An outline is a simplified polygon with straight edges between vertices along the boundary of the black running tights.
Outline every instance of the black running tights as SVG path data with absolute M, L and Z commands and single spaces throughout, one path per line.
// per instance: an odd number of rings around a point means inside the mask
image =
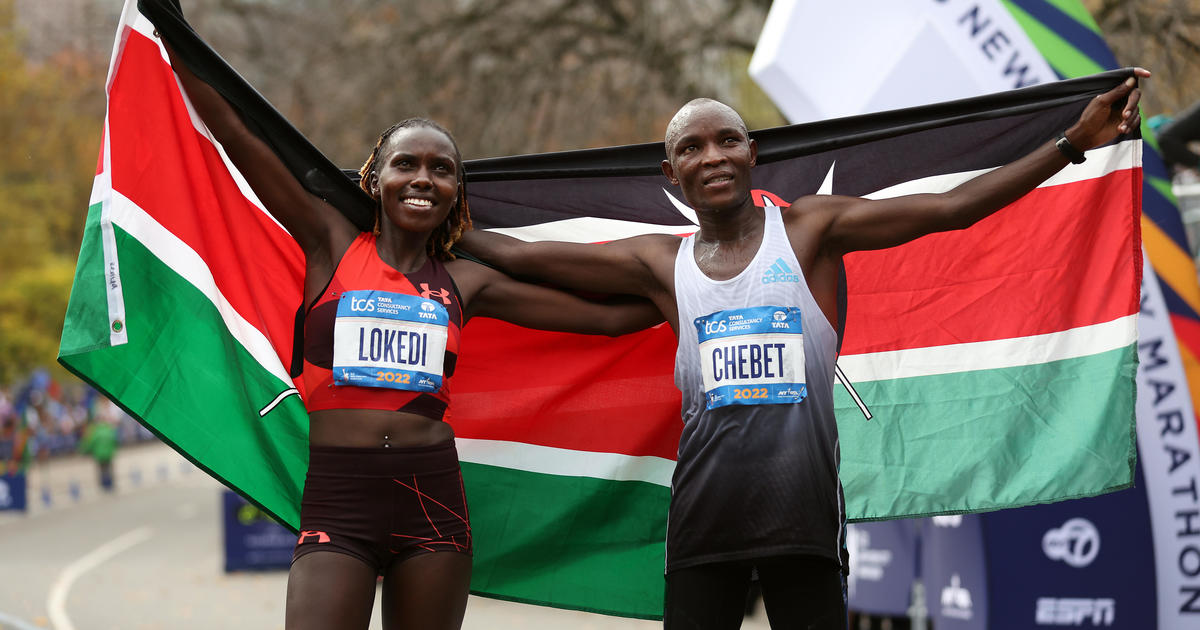
M 811 556 L 784 556 L 740 562 L 706 564 L 673 571 L 667 574 L 664 616 L 664 630 L 723 630 L 740 628 L 744 614 L 753 571 L 757 571 L 768 620 L 773 629 L 794 629 L 845 630 L 847 624 L 844 581 L 840 568 L 832 560 Z

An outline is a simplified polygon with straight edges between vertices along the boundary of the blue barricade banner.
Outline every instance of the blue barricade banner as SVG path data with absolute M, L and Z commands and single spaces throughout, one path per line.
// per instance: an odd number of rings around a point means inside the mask
M 991 581 L 991 630 L 1069 627 L 1131 629 L 1164 627 L 1157 618 L 1155 560 L 1144 480 L 1139 466 L 1133 488 L 1097 497 L 983 514 L 984 545 Z
M 273 520 L 264 512 L 232 491 L 224 490 L 223 495 L 223 521 L 225 564 L 225 571 L 285 569 L 289 568 L 296 536 Z
M 985 563 L 980 515 L 934 517 L 926 521 L 922 534 L 920 563 L 929 617 L 937 630 L 984 630 L 988 628 L 989 595 L 988 568 Z
M 27 507 L 27 481 L 24 473 L 16 473 L 0 475 L 0 511 L 25 511 Z
M 847 526 L 847 545 L 849 553 L 849 568 L 848 585 L 849 607 L 853 610 L 875 615 L 905 616 L 910 606 L 912 587 L 917 571 L 917 537 L 920 520 L 900 520 L 852 524 Z

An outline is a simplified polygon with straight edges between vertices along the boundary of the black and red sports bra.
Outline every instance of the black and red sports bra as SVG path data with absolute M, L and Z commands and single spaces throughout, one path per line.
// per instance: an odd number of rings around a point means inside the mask
M 335 409 L 381 409 L 414 413 L 434 419 L 444 419 L 449 403 L 449 379 L 453 375 L 459 348 L 463 315 L 460 295 L 444 265 L 431 257 L 419 271 L 405 275 L 387 264 L 377 254 L 375 234 L 362 232 L 343 255 L 328 286 L 307 311 L 304 322 L 304 367 L 299 379 L 307 411 Z

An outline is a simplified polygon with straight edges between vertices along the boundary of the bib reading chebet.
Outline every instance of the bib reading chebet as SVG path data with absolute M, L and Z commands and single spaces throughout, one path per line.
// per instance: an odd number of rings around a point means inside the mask
M 796 403 L 806 398 L 805 367 L 801 310 L 795 307 L 763 306 L 721 311 L 694 319 L 698 335 L 701 371 L 708 409 L 731 405 Z
M 356 290 L 343 293 L 339 300 L 334 326 L 333 365 L 334 384 L 367 387 L 380 387 L 434 393 L 441 388 L 444 370 L 444 359 L 448 336 L 449 315 L 444 307 L 436 301 L 413 295 L 371 290 Z

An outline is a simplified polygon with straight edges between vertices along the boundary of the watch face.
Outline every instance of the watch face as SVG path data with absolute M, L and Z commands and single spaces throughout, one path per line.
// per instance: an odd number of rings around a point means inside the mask
M 1085 154 L 1073 146 L 1064 134 L 1060 136 L 1056 143 L 1056 148 L 1074 164 L 1078 164 L 1083 163 L 1086 159 Z

